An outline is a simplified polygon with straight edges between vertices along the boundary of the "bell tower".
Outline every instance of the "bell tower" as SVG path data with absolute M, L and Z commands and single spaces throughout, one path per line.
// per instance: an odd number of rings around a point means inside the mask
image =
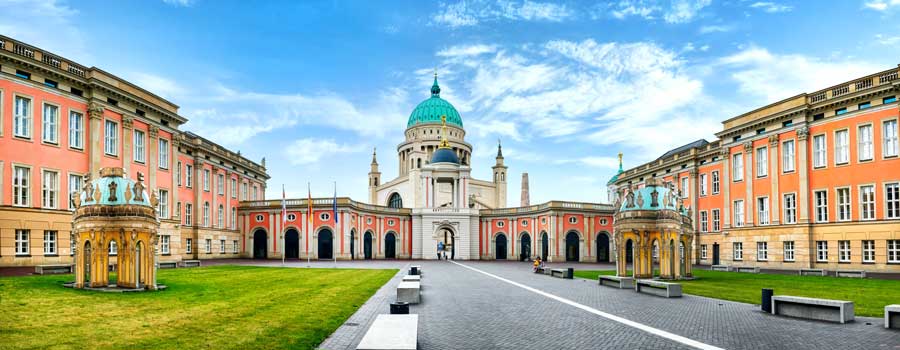
M 373 154 L 372 161 L 370 167 L 370 172 L 368 173 L 369 183 L 368 190 L 369 188 L 369 203 L 375 205 L 380 204 L 377 201 L 377 193 L 376 189 L 380 184 L 380 180 L 381 174 L 379 171 L 378 164 L 376 158 L 376 153 L 377 149 L 373 148 Z
M 504 164 L 504 158 L 502 154 L 502 146 L 498 139 L 498 150 L 496 158 L 495 157 L 496 163 L 492 168 L 494 177 L 493 181 L 495 185 L 495 196 L 496 204 L 495 208 L 503 208 L 507 207 L 507 181 L 506 177 L 507 173 L 507 168 Z

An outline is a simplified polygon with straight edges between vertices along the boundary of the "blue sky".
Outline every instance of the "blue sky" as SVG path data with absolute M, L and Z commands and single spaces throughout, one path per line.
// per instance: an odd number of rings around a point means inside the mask
M 307 180 L 313 184 L 313 196 L 331 196 L 332 181 L 338 181 L 338 195 L 364 200 L 372 148 L 377 147 L 384 180 L 397 176 L 396 145 L 401 142 L 409 112 L 428 95 L 433 69 L 438 68 L 444 97 L 459 109 L 474 149 L 473 176 L 489 180 L 498 138 L 502 140 L 509 172 L 509 205 L 518 205 L 521 171 L 529 172 L 532 203 L 554 199 L 599 202 L 606 200 L 605 182 L 615 172 L 617 152 L 624 152 L 626 168 L 654 159 L 667 150 L 702 137 L 712 141 L 723 120 L 774 101 L 892 67 L 900 63 L 900 0 L 786 1 L 697 0 L 584 2 L 498 1 L 395 2 L 367 1 L 239 2 L 192 0 L 93 2 L 0 0 L 0 12 L 17 15 L 0 17 L 0 32 L 89 66 L 97 66 L 173 101 L 190 121 L 181 129 L 193 131 L 258 161 L 266 156 L 270 176 L 268 198 L 279 198 L 282 183 L 290 196 L 305 197 Z

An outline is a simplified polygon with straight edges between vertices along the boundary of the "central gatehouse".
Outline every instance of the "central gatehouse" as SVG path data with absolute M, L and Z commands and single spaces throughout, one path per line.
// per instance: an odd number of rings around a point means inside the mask
M 523 181 L 522 200 L 519 207 L 507 207 L 507 168 L 499 143 L 490 181 L 471 177 L 472 145 L 466 142 L 462 118 L 453 105 L 439 96 L 441 89 L 435 76 L 430 95 L 410 113 L 403 143 L 398 144 L 398 177 L 386 182 L 382 181 L 375 151 L 370 166 L 367 204 L 347 198 L 286 199 L 284 212 L 281 199 L 243 202 L 238 210 L 243 241 L 242 256 L 251 258 L 324 259 L 437 259 L 438 242 L 443 242 L 447 258 L 467 260 L 524 260 L 539 257 L 549 261 L 614 262 L 613 222 L 614 206 L 609 204 L 552 201 L 536 205 L 528 204 L 527 181 Z

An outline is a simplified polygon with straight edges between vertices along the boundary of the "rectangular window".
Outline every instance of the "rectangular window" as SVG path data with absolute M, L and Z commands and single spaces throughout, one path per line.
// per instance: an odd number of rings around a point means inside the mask
M 835 115 L 841 115 L 847 113 L 847 109 L 846 107 L 844 108 L 840 108 L 835 110 Z
M 701 232 L 708 232 L 708 212 L 704 211 L 700 211 L 700 228 Z
M 182 164 L 179 160 L 179 162 L 177 162 L 176 173 L 176 182 L 177 186 L 182 186 Z
M 717 171 L 713 171 L 712 174 L 712 193 L 714 194 L 718 194 L 720 185 L 719 178 L 719 172 Z
M 702 244 L 700 248 L 701 258 L 702 259 L 707 259 L 708 254 L 707 253 L 707 246 L 706 244 Z
M 681 177 L 681 189 L 680 187 L 681 193 L 681 197 L 684 198 L 689 198 L 689 190 L 688 177 Z
M 226 250 L 226 240 L 222 239 L 221 241 L 220 239 L 220 253 L 222 253 L 224 254 Z
M 208 192 L 210 189 L 210 170 L 207 169 L 203 169 L 202 181 L 203 183 L 203 190 Z
M 837 192 L 837 215 L 838 213 L 837 221 L 847 221 L 851 220 L 851 205 L 850 188 L 840 188 L 836 190 Z
M 816 222 L 828 222 L 828 206 L 827 191 L 823 190 L 819 191 L 815 191 L 814 194 L 815 200 Z
M 108 120 L 105 122 L 104 141 L 104 150 L 105 154 L 113 156 L 117 156 L 118 144 L 118 124 L 113 121 Z
M 845 164 L 849 162 L 849 132 L 846 130 L 840 130 L 835 133 L 835 164 Z
M 182 214 L 182 210 L 181 212 L 182 207 L 182 203 L 179 201 L 180 202 L 176 202 L 176 210 L 174 215 L 172 216 L 175 217 Z
M 209 227 L 210 221 L 209 222 L 210 216 L 210 210 L 209 203 L 205 202 L 202 209 L 202 223 L 204 227 Z
M 69 146 L 73 148 L 80 149 L 84 149 L 84 119 L 83 114 L 74 111 L 70 111 L 69 120 Z
M 30 169 L 25 167 L 13 166 L 13 206 L 30 206 Z
M 889 263 L 900 263 L 900 240 L 887 240 L 887 259 Z
M 768 257 L 767 242 L 757 242 L 757 260 L 760 261 L 767 261 Z
M 236 207 L 232 207 L 231 210 L 230 222 L 230 226 L 232 230 L 236 230 L 237 229 L 236 224 Z
M 718 209 L 713 209 L 712 211 L 713 225 L 713 231 L 716 232 L 720 231 L 720 210 Z
M 237 198 L 237 180 L 233 178 L 231 179 L 231 183 L 230 190 L 231 198 Z
M 16 96 L 14 100 L 14 110 L 13 133 L 15 137 L 31 138 L 31 129 L 32 125 L 31 118 L 32 115 L 31 110 L 31 99 L 19 96 Z
M 733 212 L 734 218 L 733 222 L 735 227 L 740 227 L 744 226 L 744 200 L 737 200 L 733 202 L 734 210 Z
M 740 153 L 732 156 L 732 173 L 733 181 L 737 182 L 743 180 L 743 155 Z
M 185 168 L 185 186 L 189 188 L 193 187 L 192 186 L 192 178 L 193 174 L 192 169 L 192 165 L 186 163 Z
M 703 196 L 707 195 L 707 174 L 700 174 L 700 179 L 699 177 L 700 183 L 700 195 Z
M 826 166 L 827 162 L 826 137 L 825 135 L 817 135 L 813 137 L 813 147 L 814 167 L 817 168 Z
M 252 199 L 254 200 L 258 200 L 258 189 L 255 185 L 252 190 Z
M 115 240 L 109 242 L 109 246 L 108 253 L 110 255 L 117 255 L 117 244 Z
M 784 210 L 784 224 L 792 224 L 796 223 L 796 194 L 790 193 L 792 194 L 784 194 L 784 202 L 783 206 Z
M 782 150 L 782 168 L 783 172 L 791 172 L 795 170 L 795 144 L 793 140 L 790 140 L 783 143 Z
M 769 197 L 763 197 L 757 199 L 758 218 L 757 219 L 759 225 L 769 225 Z
M 192 204 L 190 203 L 186 203 L 185 206 L 184 220 L 184 224 L 187 226 L 191 226 L 192 224 Z
M 158 139 L 158 164 L 159 168 L 164 169 L 169 169 L 169 141 L 165 139 Z
M 816 241 L 816 258 L 818 262 L 827 262 L 828 258 L 828 246 L 827 241 Z
M 757 177 L 763 177 L 767 176 L 768 172 L 768 153 L 766 147 L 756 149 L 756 173 Z
M 225 178 L 223 174 L 218 174 L 217 188 L 219 196 L 220 195 L 224 195 L 225 183 Z
M 210 254 L 212 250 L 211 245 L 212 240 L 210 239 L 206 239 L 205 241 L 206 245 L 205 250 L 207 254 Z
M 791 262 L 795 260 L 794 255 L 794 242 L 792 241 L 785 241 L 784 244 L 784 261 L 789 262 Z
M 44 251 L 44 255 L 57 255 L 57 231 L 44 231 L 44 240 L 43 245 Z
M 166 235 L 160 235 L 160 253 L 166 255 L 170 254 L 170 236 Z
M 896 102 L 897 100 L 896 96 L 894 96 L 884 97 L 882 103 L 885 104 Z
M 862 261 L 865 263 L 875 263 L 875 247 L 874 240 L 862 240 Z
M 45 79 L 44 84 L 46 86 L 54 88 L 58 88 L 58 82 L 49 79 Z
M 18 229 L 15 232 L 15 255 L 28 255 L 30 251 L 29 244 L 29 240 L 30 230 Z
M 891 183 L 889 184 L 885 184 L 886 213 L 885 216 L 889 219 L 896 219 L 900 218 L 900 184 L 896 183 Z
M 218 207 L 217 214 L 217 227 L 220 228 L 224 228 L 224 209 L 221 203 Z
M 69 199 L 69 209 L 74 211 L 75 207 L 74 202 L 72 198 L 72 193 L 79 193 L 82 189 L 83 183 L 84 181 L 83 176 L 75 174 L 69 174 L 68 181 L 68 189 L 67 196 Z
M 48 104 L 44 104 L 42 119 L 42 141 L 47 143 L 58 144 L 59 107 L 57 106 Z
M 869 102 L 865 102 L 858 104 L 858 109 L 860 110 L 865 109 L 871 107 L 871 103 Z
M 875 220 L 875 191 L 873 185 L 860 186 L 860 220 Z
M 851 258 L 851 254 L 850 241 L 846 240 L 838 241 L 839 255 L 839 262 L 849 262 Z
M 898 155 L 898 128 L 897 121 L 895 118 L 894 120 L 883 121 L 883 132 L 882 130 L 883 138 L 883 157 L 892 157 Z
M 168 190 L 158 189 L 159 196 L 158 201 L 158 212 L 160 218 L 165 219 L 169 217 L 169 211 L 168 207 L 169 199 L 169 195 Z
M 232 253 L 238 254 L 238 240 L 233 240 L 233 243 L 232 248 L 233 246 Z
M 863 125 L 858 128 L 858 160 L 863 161 L 872 160 L 874 155 L 873 140 L 872 129 L 872 125 Z
M 45 170 L 43 171 L 42 188 L 42 208 L 57 209 L 58 203 L 58 189 L 59 181 L 58 172 Z
M 742 242 L 734 242 L 733 245 L 733 260 L 738 261 L 743 260 L 742 251 Z
M 191 238 L 187 238 L 185 242 L 185 252 L 189 254 L 192 253 L 192 240 Z
M 141 163 L 145 163 L 145 156 L 146 152 L 145 147 L 145 140 L 144 138 L 145 134 L 143 131 L 135 129 L 134 134 L 133 147 L 134 145 L 133 153 L 134 161 Z

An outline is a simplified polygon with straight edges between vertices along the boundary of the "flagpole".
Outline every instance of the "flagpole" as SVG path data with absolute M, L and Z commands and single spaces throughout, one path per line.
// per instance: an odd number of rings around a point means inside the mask
M 338 231 L 338 215 L 337 211 L 336 188 L 336 181 L 334 181 L 334 186 L 333 207 L 333 211 L 335 231 Z M 332 253 L 334 266 L 336 267 L 336 262 L 335 245 L 333 242 L 332 247 L 333 252 Z M 333 235 L 333 239 L 336 238 L 337 235 Z
M 286 266 L 285 265 L 285 257 L 286 253 L 285 238 L 284 236 L 286 231 L 285 229 L 286 217 L 286 213 L 285 194 L 284 183 L 283 186 L 283 193 L 282 206 L 283 210 L 282 211 L 282 230 L 281 235 L 283 252 L 282 253 L 282 267 Z
M 311 208 L 312 208 L 311 197 L 310 183 L 308 181 L 308 200 L 307 207 L 308 205 L 307 222 L 307 229 L 306 236 L 307 239 L 305 247 L 307 258 L 307 268 L 310 268 L 310 257 L 308 249 L 309 243 L 309 230 L 311 230 L 311 224 L 313 214 Z

